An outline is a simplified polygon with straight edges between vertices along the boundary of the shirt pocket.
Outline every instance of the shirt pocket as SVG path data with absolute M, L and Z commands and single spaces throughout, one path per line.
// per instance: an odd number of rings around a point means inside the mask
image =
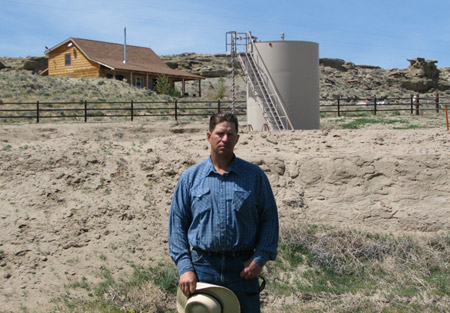
M 211 209 L 212 201 L 210 190 L 209 188 L 197 188 L 192 191 L 192 210 L 194 215 L 203 214 L 210 209 Z
M 256 206 L 254 198 L 252 192 L 248 190 L 243 189 L 239 187 L 234 187 L 233 200 L 232 199 L 233 207 L 233 208 L 238 214 L 247 216 L 253 214 L 251 213 L 255 211 L 255 206 Z

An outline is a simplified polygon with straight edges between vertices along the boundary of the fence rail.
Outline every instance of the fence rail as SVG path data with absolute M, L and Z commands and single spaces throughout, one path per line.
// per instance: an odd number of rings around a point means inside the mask
M 171 101 L 131 101 L 124 102 L 108 102 L 92 101 L 70 102 L 25 102 L 3 103 L 0 107 L 0 122 L 9 122 L 15 120 L 35 120 L 37 124 L 43 119 L 65 119 L 84 120 L 85 123 L 90 119 L 115 118 L 127 119 L 132 121 L 137 118 L 152 117 L 170 117 L 176 120 L 186 117 L 206 117 L 214 113 L 224 111 L 232 111 L 232 101 L 205 101 L 200 103 L 193 101 L 181 101 L 177 100 Z M 246 101 L 235 101 L 235 111 L 236 115 L 246 115 Z
M 179 118 L 194 117 L 206 117 L 216 112 L 232 111 L 232 101 L 188 101 L 184 100 L 162 101 L 119 101 L 115 102 L 97 101 L 86 101 L 76 102 L 51 102 L 45 101 L 0 103 L 0 123 L 6 123 L 26 120 L 39 122 L 44 119 L 67 119 L 88 121 L 93 119 L 118 118 L 132 121 L 139 118 L 173 118 L 176 122 Z M 441 97 L 437 93 L 435 97 L 422 97 L 417 95 L 408 97 L 376 98 L 358 99 L 340 96 L 330 99 L 324 98 L 320 99 L 320 114 L 325 115 L 334 115 L 341 116 L 347 114 L 363 113 L 375 115 L 382 112 L 404 112 L 417 115 L 430 111 L 438 113 L 450 104 L 450 97 Z M 235 101 L 236 115 L 246 115 L 246 101 Z
M 331 99 L 321 98 L 320 113 L 331 113 L 340 116 L 347 113 L 372 113 L 375 115 L 381 112 L 399 112 L 404 111 L 412 114 L 419 115 L 427 111 L 433 111 L 437 113 L 441 110 L 450 105 L 450 97 L 441 97 L 437 93 L 435 97 L 422 97 L 418 95 L 413 95 L 409 97 L 376 98 L 378 97 L 362 99 L 347 98 L 340 96 Z

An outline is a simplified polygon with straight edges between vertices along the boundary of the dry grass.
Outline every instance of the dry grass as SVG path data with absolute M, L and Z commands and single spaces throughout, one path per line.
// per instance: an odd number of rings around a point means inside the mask
M 27 71 L 12 70 L 10 71 L 0 71 L 0 100 L 4 103 L 12 102 L 59 101 L 68 101 L 75 102 L 88 99 L 92 101 L 126 101 L 132 99 L 136 101 L 147 101 L 156 97 L 154 93 L 150 91 L 135 88 L 122 81 L 99 78 L 92 79 L 80 78 L 58 77 L 45 77 L 33 74 Z
M 112 306 L 118 308 L 122 311 L 129 312 L 134 312 L 138 313 L 143 312 L 165 312 L 166 306 L 168 299 L 167 295 L 163 292 L 151 282 L 147 282 L 140 285 L 135 285 L 125 289 L 119 286 L 115 287 L 111 286 L 104 295 L 104 300 Z
M 263 312 L 278 312 L 283 313 L 296 312 L 445 312 L 450 306 L 450 233 L 446 232 L 419 236 L 369 233 L 355 230 L 305 224 L 300 224 L 295 227 L 282 229 L 279 253 L 276 262 L 269 262 L 263 273 L 267 282 L 266 290 L 262 292 Z M 77 312 L 174 312 L 177 277 L 174 264 L 160 264 L 156 267 L 144 268 L 136 265 L 134 274 L 116 281 L 105 271 L 103 283 L 83 287 L 93 291 L 92 300 L 83 302 L 73 299 L 64 299 L 59 311 Z
M 283 229 L 278 261 L 267 268 L 267 276 L 271 282 L 266 300 L 266 313 L 276 309 L 282 312 L 444 312 L 450 305 L 450 233 L 433 234 L 425 236 L 397 236 L 386 234 L 373 234 L 347 229 L 339 229 L 310 225 L 300 225 L 295 228 Z
M 80 284 L 73 284 L 70 286 L 66 297 L 59 298 L 54 301 L 57 302 L 56 311 L 61 312 L 90 312 L 95 313 L 118 312 L 137 313 L 150 312 L 155 313 L 172 312 L 175 305 L 175 296 L 177 284 L 177 276 L 175 267 L 171 264 L 159 264 L 154 267 L 150 266 L 146 267 L 133 265 L 134 272 L 128 276 L 125 276 L 118 279 L 113 278 L 109 270 L 105 268 L 99 275 L 104 279 L 99 283 L 90 283 L 86 281 Z M 84 289 L 88 292 L 86 297 L 73 296 L 73 289 Z

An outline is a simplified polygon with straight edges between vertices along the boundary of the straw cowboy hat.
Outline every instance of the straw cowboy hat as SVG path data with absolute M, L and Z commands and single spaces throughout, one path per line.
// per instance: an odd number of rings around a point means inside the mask
M 221 286 L 211 284 L 198 282 L 197 284 L 195 293 L 188 298 L 183 293 L 180 288 L 178 288 L 177 295 L 177 309 L 179 313 L 240 313 L 240 304 L 236 295 L 230 290 Z

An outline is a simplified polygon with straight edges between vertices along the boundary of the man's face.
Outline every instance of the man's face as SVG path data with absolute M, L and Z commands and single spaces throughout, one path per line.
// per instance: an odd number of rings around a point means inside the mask
M 217 156 L 229 156 L 233 155 L 234 148 L 237 142 L 238 142 L 239 136 L 236 131 L 234 123 L 226 122 L 226 121 L 217 124 L 213 130 L 207 132 L 207 139 L 211 145 L 211 152 Z

